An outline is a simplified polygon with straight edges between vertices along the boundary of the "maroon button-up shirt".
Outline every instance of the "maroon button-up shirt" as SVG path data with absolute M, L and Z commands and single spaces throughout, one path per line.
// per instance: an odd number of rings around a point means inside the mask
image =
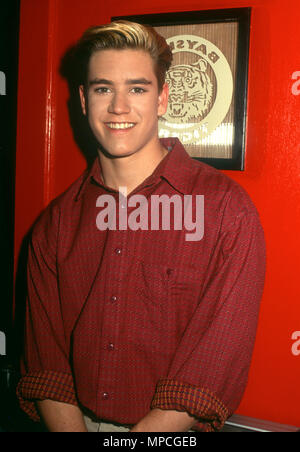
M 203 195 L 204 209 L 201 240 L 187 240 L 187 230 L 170 226 L 169 230 L 150 228 L 150 215 L 148 229 L 112 228 L 101 231 L 96 224 L 99 214 L 106 205 L 99 206 L 99 196 L 110 194 L 115 200 L 117 221 L 120 210 L 118 192 L 104 185 L 98 158 L 90 172 L 86 171 L 66 192 L 52 202 L 35 225 L 29 252 L 28 271 L 28 297 L 25 352 L 23 374 L 17 390 L 23 409 L 34 419 L 39 419 L 33 400 L 47 398 L 85 407 L 98 418 L 125 424 L 135 424 L 153 408 L 183 410 L 198 418 L 197 427 L 205 431 L 219 430 L 229 415 L 237 408 L 245 389 L 254 341 L 265 270 L 265 250 L 263 233 L 256 210 L 248 196 L 239 185 L 217 170 L 190 158 L 177 139 L 165 140 L 164 144 L 170 151 L 150 176 L 128 196 L 128 204 L 132 195 L 143 195 L 149 204 L 149 213 L 154 195 L 176 196 L 183 200 L 185 195 Z

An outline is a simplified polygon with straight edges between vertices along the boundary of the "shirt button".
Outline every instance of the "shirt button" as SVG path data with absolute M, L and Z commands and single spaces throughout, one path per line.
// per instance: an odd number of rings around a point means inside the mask
M 115 296 L 111 296 L 110 300 L 112 301 L 110 302 L 116 302 L 117 301 L 117 297 Z
M 107 400 L 109 398 L 109 394 L 105 392 L 102 393 L 102 398 L 103 400 Z
M 115 344 L 111 343 L 109 344 L 108 345 L 108 349 L 110 350 L 114 350 L 114 345 Z
M 122 251 L 120 248 L 116 248 L 115 251 L 116 254 L 120 255 Z

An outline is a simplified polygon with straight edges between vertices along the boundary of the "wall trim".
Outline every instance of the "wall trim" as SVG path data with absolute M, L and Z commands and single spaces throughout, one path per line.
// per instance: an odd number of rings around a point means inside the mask
M 58 5 L 57 0 L 50 0 L 48 6 L 48 33 L 47 66 L 46 97 L 46 110 L 45 133 L 45 155 L 44 178 L 44 206 L 47 206 L 51 200 L 52 194 L 52 183 L 55 154 L 55 131 L 56 109 L 56 82 L 55 78 L 56 74 L 55 69 L 55 55 L 57 38 L 58 20 Z
M 261 419 L 253 418 L 237 414 L 232 415 L 225 423 L 225 432 L 226 430 L 226 426 L 235 427 L 243 429 L 248 432 L 300 432 L 300 427 L 292 426 Z

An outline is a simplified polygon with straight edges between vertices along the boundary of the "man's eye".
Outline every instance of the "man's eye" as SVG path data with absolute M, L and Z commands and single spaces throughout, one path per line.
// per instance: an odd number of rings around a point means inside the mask
M 131 92 L 133 92 L 135 94 L 142 94 L 146 92 L 147 91 L 143 88 L 137 87 L 133 87 L 135 88 L 132 88 Z
M 101 94 L 106 94 L 110 92 L 110 88 L 106 87 L 99 87 L 95 89 L 95 92 Z

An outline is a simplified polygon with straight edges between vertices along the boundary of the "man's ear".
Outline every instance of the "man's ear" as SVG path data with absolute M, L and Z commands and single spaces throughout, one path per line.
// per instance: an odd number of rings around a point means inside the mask
M 86 103 L 85 90 L 83 85 L 80 85 L 79 88 L 79 92 L 81 104 L 83 114 L 85 115 L 87 114 L 86 109 Z
M 169 89 L 169 87 L 167 83 L 165 83 L 160 93 L 159 92 L 158 103 L 158 116 L 162 116 L 166 113 L 168 105 Z

